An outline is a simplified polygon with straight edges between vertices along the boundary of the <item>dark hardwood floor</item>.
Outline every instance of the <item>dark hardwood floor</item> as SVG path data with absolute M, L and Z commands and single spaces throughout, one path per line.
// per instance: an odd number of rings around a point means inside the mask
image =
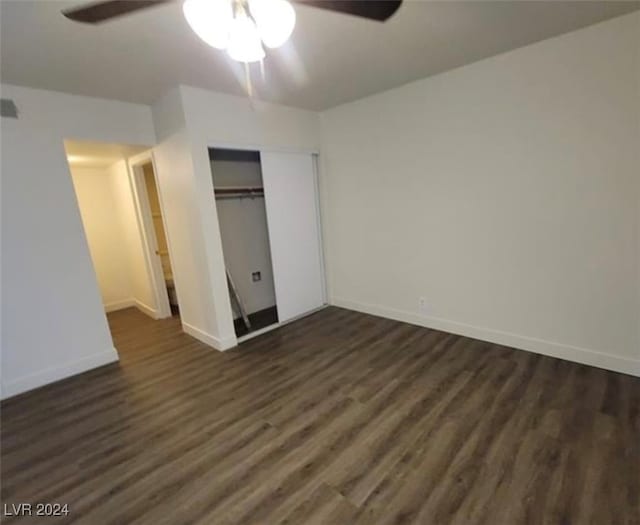
M 220 354 L 180 332 L 178 318 L 154 322 L 133 309 L 108 316 L 122 361 L 12 399 L 2 404 L 2 502 L 9 505 L 21 502 L 69 503 L 67 518 L 4 518 L 6 523 L 159 524 L 423 524 L 640 524 L 640 379 L 340 309 L 330 308 L 245 343 L 239 349 Z

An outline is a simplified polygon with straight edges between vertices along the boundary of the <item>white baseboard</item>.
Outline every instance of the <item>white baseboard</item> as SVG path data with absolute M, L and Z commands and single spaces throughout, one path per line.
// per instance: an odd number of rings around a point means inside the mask
M 104 304 L 104 308 L 107 313 L 127 308 L 136 306 L 134 298 L 124 299 L 125 300 L 116 301 Z
M 237 346 L 237 339 L 234 337 L 230 337 L 221 339 L 195 327 L 183 321 L 182 324 L 183 331 L 202 342 L 220 351 L 224 351 Z
M 115 348 L 111 348 L 105 351 L 87 356 L 75 361 L 67 363 L 63 365 L 49 368 L 36 372 L 2 384 L 2 393 L 3 399 L 5 399 L 48 384 L 98 367 L 118 361 L 119 357 Z
M 159 311 L 153 308 L 138 299 L 132 298 L 122 300 L 111 302 L 103 305 L 106 313 L 107 313 L 127 308 L 134 307 L 138 308 L 140 311 L 154 319 L 158 319 L 160 316 Z
M 142 302 L 134 298 L 134 306 L 136 307 L 145 314 L 155 319 L 159 319 L 160 315 L 158 310 L 154 309 Z
M 342 298 L 334 297 L 330 303 L 336 306 L 412 324 L 494 343 L 536 353 L 640 377 L 640 361 L 564 344 L 482 327 L 475 326 L 435 317 L 418 315 L 412 312 L 376 305 L 347 300 Z

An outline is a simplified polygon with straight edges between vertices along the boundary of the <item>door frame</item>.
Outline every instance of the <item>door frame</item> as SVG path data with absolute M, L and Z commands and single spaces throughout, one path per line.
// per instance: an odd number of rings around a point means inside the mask
M 158 244 L 143 173 L 142 166 L 148 163 L 152 164 L 161 211 L 161 216 L 163 223 L 171 267 L 173 268 L 170 252 L 170 246 L 167 234 L 166 223 L 157 178 L 157 172 L 152 151 L 148 150 L 127 160 L 129 171 L 130 181 L 143 248 L 147 269 L 156 300 L 157 310 L 157 319 L 171 317 L 172 315 L 167 289 L 165 284 L 161 258 L 158 252 Z
M 318 225 L 318 239 L 320 250 L 320 263 L 322 282 L 323 303 L 324 307 L 328 305 L 328 296 L 327 273 L 325 262 L 325 241 L 323 231 L 323 218 L 321 206 L 320 168 L 319 163 L 320 162 L 319 153 L 312 153 L 312 159 L 314 175 L 315 195 L 316 212 Z

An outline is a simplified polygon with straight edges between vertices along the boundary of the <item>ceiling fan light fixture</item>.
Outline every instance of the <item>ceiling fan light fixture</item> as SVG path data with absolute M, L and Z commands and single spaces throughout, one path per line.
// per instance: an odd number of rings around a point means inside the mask
M 251 14 L 255 21 L 261 38 L 266 47 L 275 48 L 279 47 L 285 43 L 291 35 L 295 25 L 296 19 L 295 11 L 292 5 L 286 0 L 249 0 L 249 6 Z
M 265 53 L 261 41 L 259 32 L 253 20 L 243 12 L 236 15 L 231 24 L 229 35 L 228 53 L 232 59 L 247 63 L 259 61 L 265 57 Z
M 192 29 L 204 42 L 213 47 L 224 50 L 229 46 L 230 36 L 230 31 L 233 20 L 232 5 L 229 0 L 185 0 L 183 7 L 183 11 L 185 18 Z
M 295 10 L 287 0 L 184 0 L 183 11 L 185 18 L 192 29 L 202 40 L 211 46 L 222 50 L 226 49 L 233 59 L 244 62 L 253 62 L 261 60 L 265 57 L 263 44 L 270 48 L 278 48 L 291 36 L 296 20 Z

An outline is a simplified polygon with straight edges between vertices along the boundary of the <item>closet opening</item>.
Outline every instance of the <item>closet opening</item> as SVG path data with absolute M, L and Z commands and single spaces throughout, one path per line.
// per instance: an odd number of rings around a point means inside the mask
M 261 164 L 260 151 L 210 148 L 209 153 L 227 279 L 236 335 L 240 337 L 279 323 L 274 279 Z

